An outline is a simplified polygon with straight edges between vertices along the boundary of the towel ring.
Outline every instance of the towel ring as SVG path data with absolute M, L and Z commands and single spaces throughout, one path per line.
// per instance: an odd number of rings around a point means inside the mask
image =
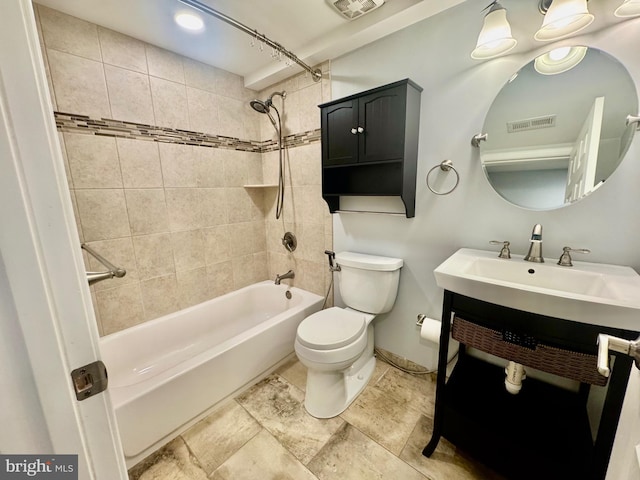
M 445 195 L 449 194 L 454 191 L 457 187 L 459 183 L 460 177 L 458 172 L 453 166 L 452 160 L 444 160 L 439 164 L 431 168 L 428 172 L 426 178 L 426 184 L 431 192 L 437 195 Z M 435 190 L 430 186 L 429 181 L 429 177 L 432 172 L 439 167 L 443 171 L 447 172 L 451 170 L 455 173 L 456 177 L 456 181 L 454 186 L 448 191 L 444 192 L 439 192 Z

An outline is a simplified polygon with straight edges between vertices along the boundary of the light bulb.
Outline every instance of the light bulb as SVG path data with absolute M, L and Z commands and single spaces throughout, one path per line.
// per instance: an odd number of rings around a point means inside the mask
M 190 13 L 180 13 L 175 15 L 174 19 L 177 24 L 183 28 L 188 30 L 195 31 L 202 30 L 204 26 L 203 20 L 198 16 L 194 14 Z

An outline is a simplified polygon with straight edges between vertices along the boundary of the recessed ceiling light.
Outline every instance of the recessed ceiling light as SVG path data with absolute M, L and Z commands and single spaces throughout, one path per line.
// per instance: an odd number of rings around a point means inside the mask
M 195 31 L 202 30 L 204 27 L 204 23 L 202 19 L 198 16 L 194 14 L 190 13 L 180 13 L 175 15 L 174 19 L 177 24 L 183 28 L 188 30 Z

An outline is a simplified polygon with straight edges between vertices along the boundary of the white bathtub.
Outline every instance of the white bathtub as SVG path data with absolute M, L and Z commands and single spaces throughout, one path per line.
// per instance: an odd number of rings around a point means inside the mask
M 180 433 L 223 400 L 267 375 L 284 359 L 293 352 L 296 329 L 303 319 L 321 308 L 323 300 L 321 296 L 303 290 L 265 281 L 183 310 L 101 338 L 100 343 L 101 353 L 109 375 L 109 387 L 127 463 L 129 467 Z M 286 299 L 286 291 L 291 291 L 292 299 Z

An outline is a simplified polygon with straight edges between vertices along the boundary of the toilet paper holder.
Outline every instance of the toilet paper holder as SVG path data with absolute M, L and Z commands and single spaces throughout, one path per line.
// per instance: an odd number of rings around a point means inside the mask
M 416 326 L 421 327 L 422 327 L 424 320 L 428 317 L 424 314 L 418 314 L 417 317 Z

